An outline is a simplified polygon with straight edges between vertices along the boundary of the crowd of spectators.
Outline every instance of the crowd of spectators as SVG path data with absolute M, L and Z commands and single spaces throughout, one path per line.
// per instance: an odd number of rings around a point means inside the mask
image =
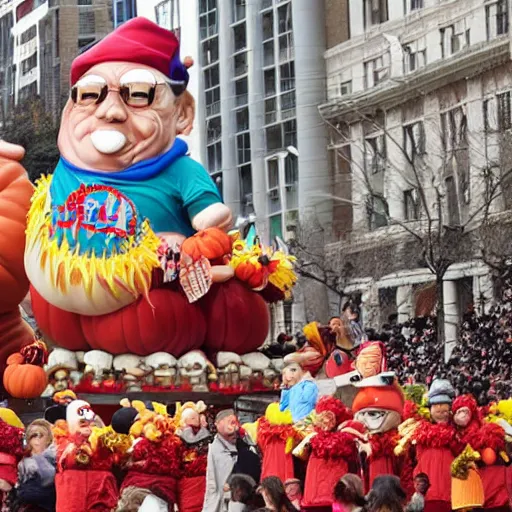
M 472 393 L 482 406 L 497 399 L 509 398 L 512 394 L 512 286 L 505 293 L 501 304 L 494 306 L 485 314 L 479 314 L 475 311 L 466 313 L 459 328 L 458 338 L 450 357 L 449 361 L 445 363 L 444 346 L 437 340 L 435 318 L 418 318 L 403 324 L 383 326 L 381 333 L 369 332 L 369 338 L 382 341 L 386 345 L 389 369 L 396 372 L 401 383 L 419 383 L 429 385 L 432 380 L 437 377 L 450 379 L 459 394 Z

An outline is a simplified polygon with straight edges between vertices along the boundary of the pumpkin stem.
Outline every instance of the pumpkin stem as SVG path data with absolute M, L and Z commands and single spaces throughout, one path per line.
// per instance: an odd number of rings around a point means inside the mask
M 37 339 L 30 344 L 25 346 L 20 350 L 20 354 L 23 356 L 25 364 L 30 364 L 43 367 L 48 361 L 48 350 L 46 345 L 42 340 Z

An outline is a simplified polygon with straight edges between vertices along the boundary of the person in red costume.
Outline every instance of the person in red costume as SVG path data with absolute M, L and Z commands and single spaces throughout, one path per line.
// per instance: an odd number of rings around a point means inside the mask
M 310 508 L 314 509 L 332 506 L 334 499 L 333 491 L 340 478 L 350 471 L 350 466 L 354 466 L 357 461 L 357 451 L 353 425 L 349 425 L 347 431 L 337 431 L 338 427 L 352 418 L 351 412 L 339 399 L 332 397 L 322 397 L 316 405 L 316 416 L 314 424 L 314 432 L 307 436 L 296 450 L 297 455 L 303 455 L 309 449 L 310 453 L 307 467 L 304 493 L 302 503 L 303 508 Z
M 394 380 L 394 375 L 390 374 L 385 378 L 380 375 L 375 377 L 364 380 L 364 387 L 361 387 L 354 400 L 352 408 L 356 420 L 362 422 L 367 428 L 370 435 L 368 444 L 361 446 L 362 451 L 367 453 L 368 461 L 365 483 L 366 491 L 370 490 L 376 477 L 387 474 L 401 475 L 401 460 L 393 453 L 399 440 L 398 428 L 402 419 L 404 404 L 404 396 L 398 385 Z
M 425 473 L 428 477 L 431 485 L 425 499 L 425 512 L 451 512 L 451 465 L 457 453 L 457 447 L 456 430 L 451 421 L 451 404 L 456 393 L 449 381 L 439 379 L 434 381 L 428 393 L 428 402 L 431 417 L 430 421 L 424 419 L 420 420 L 411 440 L 416 446 L 416 457 L 417 463 L 414 470 L 414 475 Z
M 482 422 L 475 397 L 468 395 L 464 395 L 456 398 L 452 405 L 453 420 L 457 427 L 458 438 L 462 449 L 469 444 L 472 448 L 480 453 L 482 461 L 479 471 L 484 488 L 485 503 L 484 510 L 490 512 L 510 512 L 509 497 L 507 486 L 507 469 L 503 459 L 500 454 L 506 452 L 505 432 L 499 424 Z
M 75 400 L 68 405 L 66 410 L 67 432 L 63 432 L 62 436 L 57 433 L 57 428 L 53 431 L 57 447 L 57 474 L 55 480 L 57 499 L 56 512 L 83 512 L 87 510 L 94 510 L 100 512 L 110 512 L 115 508 L 118 498 L 117 484 L 112 469 L 114 462 L 114 453 L 100 444 L 94 450 L 90 442 L 90 438 L 94 424 L 95 414 L 88 403 L 81 400 Z

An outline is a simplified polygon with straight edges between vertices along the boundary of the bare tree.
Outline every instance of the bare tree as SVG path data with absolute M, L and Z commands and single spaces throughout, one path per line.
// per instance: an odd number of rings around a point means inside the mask
M 503 158 L 510 143 L 498 122 L 496 132 L 500 151 L 495 152 L 498 158 L 491 158 L 486 149 L 487 124 L 483 131 L 468 128 L 467 105 L 461 104 L 440 114 L 436 113 L 429 117 L 417 112 L 419 101 L 388 112 L 379 111 L 369 114 L 353 109 L 354 118 L 360 121 L 361 132 L 354 138 L 351 128 L 323 118 L 341 145 L 348 144 L 351 148 L 350 162 L 353 189 L 360 191 L 358 197 L 351 196 L 348 201 L 367 221 L 366 230 L 389 226 L 392 232 L 410 239 L 419 256 L 418 266 L 427 267 L 435 278 L 437 294 L 437 318 L 438 340 L 446 342 L 443 282 L 447 271 L 452 264 L 472 258 L 489 259 L 489 247 L 483 235 L 492 231 L 499 209 L 510 208 L 506 195 L 511 174 L 510 158 Z M 415 112 L 414 121 L 408 122 L 404 120 L 408 107 Z M 347 159 L 346 151 L 338 151 L 338 157 Z M 506 255 L 505 243 L 498 257 Z M 333 199 L 347 202 L 346 196 Z

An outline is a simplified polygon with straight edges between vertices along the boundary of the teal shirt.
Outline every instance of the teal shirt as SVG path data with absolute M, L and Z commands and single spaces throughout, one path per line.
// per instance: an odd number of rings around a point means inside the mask
M 185 155 L 188 148 L 184 142 L 178 139 L 172 148 L 164 155 L 117 173 L 101 173 L 79 169 L 63 159 L 59 161 L 54 173 L 51 186 L 52 208 L 52 223 L 57 237 L 66 236 L 72 248 L 78 240 L 81 254 L 92 250 L 97 254 L 109 253 L 112 246 L 118 247 L 123 238 L 120 226 L 131 225 L 136 232 L 143 219 L 148 219 L 154 232 L 175 232 L 188 237 L 195 233 L 191 220 L 204 209 L 222 200 L 216 186 L 202 165 Z M 69 195 L 81 188 L 84 192 L 77 197 Z M 84 211 L 88 212 L 86 222 L 83 216 Z

